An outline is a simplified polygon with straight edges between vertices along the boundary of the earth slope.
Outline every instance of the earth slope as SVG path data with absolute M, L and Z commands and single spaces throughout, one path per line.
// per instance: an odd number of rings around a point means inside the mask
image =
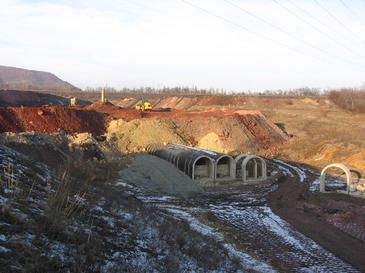
M 29 70 L 20 68 L 4 66 L 0 66 L 0 89 L 9 89 L 29 91 L 45 91 L 49 90 L 64 91 L 75 91 L 80 89 L 76 87 L 67 82 L 62 80 L 53 74 L 48 72 Z

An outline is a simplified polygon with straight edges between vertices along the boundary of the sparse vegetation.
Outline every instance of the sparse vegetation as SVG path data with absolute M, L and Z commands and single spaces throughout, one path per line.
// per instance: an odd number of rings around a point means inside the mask
M 332 102 L 333 102 L 340 107 L 346 110 L 357 113 L 365 113 L 365 90 L 346 89 L 342 89 L 338 91 L 334 91 L 330 92 L 329 96 Z

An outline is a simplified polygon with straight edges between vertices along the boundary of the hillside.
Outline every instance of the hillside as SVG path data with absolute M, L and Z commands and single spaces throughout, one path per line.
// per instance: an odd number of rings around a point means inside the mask
M 22 91 L 12 90 L 0 90 L 0 107 L 9 107 L 32 106 L 55 105 L 63 105 L 65 106 L 70 104 L 70 99 L 66 97 L 63 97 L 49 94 L 42 92 L 43 93 L 37 92 Z M 80 105 L 87 105 L 91 104 L 90 102 L 83 100 L 79 100 L 76 102 Z
M 4 66 L 0 66 L 0 90 L 13 89 L 11 90 L 40 91 L 47 91 L 51 90 L 58 91 L 76 91 L 80 89 L 76 87 L 67 82 L 62 80 L 53 74 L 48 72 L 29 70 L 20 68 Z

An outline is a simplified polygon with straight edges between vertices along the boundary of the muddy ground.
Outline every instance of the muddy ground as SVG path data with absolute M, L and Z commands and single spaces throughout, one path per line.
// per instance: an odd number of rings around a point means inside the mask
M 0 137 L 1 209 L 0 220 L 0 263 L 5 269 L 12 257 L 11 272 L 37 272 L 37 266 L 43 265 L 45 272 L 60 271 L 116 272 L 125 271 L 152 272 L 187 272 L 364 272 L 365 200 L 334 194 L 321 195 L 316 190 L 319 172 L 310 166 L 274 159 L 270 161 L 270 170 L 277 173 L 265 183 L 257 185 L 230 184 L 200 187 L 174 168 L 165 167 L 167 163 L 147 155 L 139 155 L 118 170 L 120 177 L 110 176 L 112 161 L 143 150 L 148 144 L 169 142 L 185 144 L 234 154 L 251 152 L 270 156 L 285 155 L 289 158 L 313 157 L 312 161 L 320 164 L 329 158 L 340 158 L 361 165 L 363 154 L 356 144 L 339 145 L 327 142 L 341 135 L 341 143 L 346 143 L 345 135 L 336 126 L 335 117 L 344 120 L 352 118 L 362 126 L 362 116 L 338 115 L 338 111 L 325 101 L 309 99 L 301 101 L 292 99 L 262 100 L 228 96 L 223 98 L 170 98 L 154 102 L 154 106 L 166 109 L 173 106 L 174 110 L 143 113 L 109 104 L 95 104 L 85 107 L 44 106 L 40 107 L 12 107 L 0 109 L 0 132 L 13 131 Z M 50 225 L 49 201 L 59 182 L 56 173 L 61 163 L 72 161 L 77 156 L 82 177 L 76 177 L 73 181 L 82 184 L 87 190 L 80 200 L 80 191 L 66 199 L 81 204 L 87 215 L 71 215 L 65 229 L 53 233 L 43 229 L 42 225 Z M 324 132 L 325 142 L 315 146 L 307 145 L 304 153 L 298 145 L 318 136 L 318 127 Z M 249 105 L 250 108 L 265 105 L 265 115 L 255 110 L 236 110 Z M 348 157 L 347 147 L 356 151 L 355 157 Z M 122 107 L 133 107 L 135 102 L 124 101 Z M 334 148 L 341 151 L 341 158 L 333 152 Z M 33 131 L 37 133 L 17 134 L 24 131 Z M 49 178 L 56 187 L 49 187 Z M 316 122 L 320 118 L 326 126 Z M 339 133 L 332 137 L 331 132 Z

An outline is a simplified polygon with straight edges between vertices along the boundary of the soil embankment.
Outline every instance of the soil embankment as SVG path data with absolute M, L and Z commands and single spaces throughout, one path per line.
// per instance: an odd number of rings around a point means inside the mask
M 69 133 L 77 133 L 88 132 L 97 135 L 105 134 L 105 114 L 94 111 L 82 110 L 70 107 L 56 106 L 51 107 L 20 107 L 0 108 L 0 132 L 32 132 L 51 133 L 63 131 Z
M 143 151 L 151 143 L 179 143 L 213 150 L 226 153 L 261 153 L 267 156 L 274 154 L 277 148 L 288 140 L 288 136 L 282 132 L 279 128 L 258 111 L 237 111 L 233 110 L 219 111 L 204 111 L 200 112 L 176 110 L 168 111 L 154 111 L 141 113 L 133 109 L 123 109 L 110 103 L 103 104 L 97 103 L 86 107 L 81 106 L 73 107 L 58 106 L 28 107 L 18 107 L 0 108 L 0 132 L 26 132 L 51 133 L 63 131 L 67 133 L 90 133 L 94 135 L 102 135 L 106 133 L 109 140 L 115 140 L 121 151 L 126 153 Z
M 333 196 L 327 195 L 316 196 L 308 192 L 308 184 L 300 182 L 293 178 L 283 176 L 279 181 L 279 186 L 278 190 L 270 194 L 269 203 L 274 212 L 291 224 L 299 231 L 314 240 L 322 246 L 329 250 L 342 259 L 364 272 L 365 272 L 365 263 L 364 259 L 365 247 L 365 242 L 352 234 L 345 232 L 327 220 L 329 215 L 337 213 L 340 206 L 344 209 L 344 202 L 336 202 Z M 355 204 L 351 197 L 346 201 L 348 209 Z M 357 200 L 357 207 L 364 207 L 365 200 Z

